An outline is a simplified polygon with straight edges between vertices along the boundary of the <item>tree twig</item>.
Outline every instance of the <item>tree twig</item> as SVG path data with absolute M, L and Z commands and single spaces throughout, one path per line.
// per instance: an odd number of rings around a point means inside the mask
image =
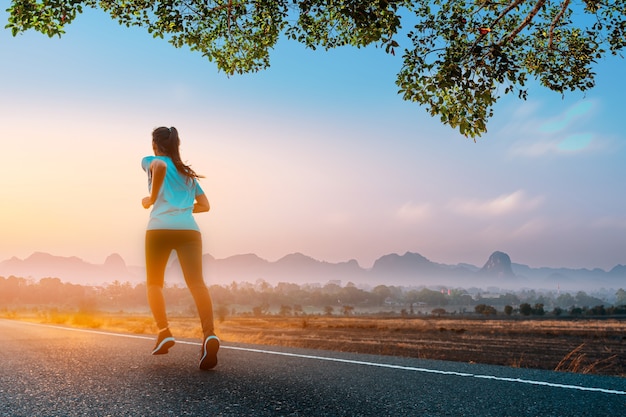
M 504 39 L 498 45 L 502 45 L 509 42 L 513 39 L 532 21 L 539 11 L 545 4 L 546 0 L 539 0 L 535 6 L 518 27 L 514 30 Z
M 505 8 L 495 20 L 491 23 L 490 27 L 494 27 L 498 22 L 500 20 L 504 17 L 513 9 L 522 3 L 526 1 L 527 0 L 514 0 L 508 5 L 506 9 Z

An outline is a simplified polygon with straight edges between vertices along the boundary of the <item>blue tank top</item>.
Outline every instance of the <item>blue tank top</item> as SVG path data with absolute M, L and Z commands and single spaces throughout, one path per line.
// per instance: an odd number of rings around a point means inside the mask
M 150 218 L 147 226 L 147 230 L 157 230 L 161 229 L 180 230 L 193 230 L 200 231 L 198 226 L 192 214 L 196 196 L 204 194 L 204 192 L 195 178 L 189 178 L 179 173 L 171 158 L 166 156 L 148 156 L 143 158 L 141 163 L 144 170 L 148 175 L 148 188 L 151 193 L 152 181 L 150 167 L 151 162 L 155 159 L 163 160 L 166 164 L 166 172 L 163 184 L 155 201 L 150 214 Z

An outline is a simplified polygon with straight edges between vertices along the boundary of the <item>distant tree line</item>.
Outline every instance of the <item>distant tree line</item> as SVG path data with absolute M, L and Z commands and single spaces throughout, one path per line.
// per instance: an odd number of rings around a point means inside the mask
M 213 285 L 209 287 L 217 315 L 222 319 L 228 315 L 247 314 L 259 316 L 273 314 L 286 316 L 291 315 L 319 314 L 330 315 L 349 315 L 370 313 L 391 313 L 406 316 L 420 314 L 433 314 L 437 315 L 456 314 L 542 316 L 549 314 L 555 316 L 598 316 L 626 314 L 626 292 L 623 288 L 611 295 L 612 302 L 580 291 L 575 294 L 529 290 L 499 294 L 488 294 L 476 288 L 467 290 L 456 288 L 408 288 L 396 286 L 379 285 L 371 289 L 363 289 L 350 282 L 343 286 L 338 282 L 332 281 L 324 285 L 301 285 L 283 282 L 273 285 L 263 280 L 258 280 L 254 283 L 244 282 L 233 282 L 228 285 Z M 37 281 L 13 276 L 0 277 L 0 310 L 20 307 L 74 309 L 85 311 L 147 311 L 146 288 L 144 283 L 133 285 L 128 282 L 115 282 L 101 286 L 89 286 L 62 282 L 59 278 L 43 278 Z M 195 310 L 192 298 L 185 286 L 174 285 L 165 287 L 165 295 L 169 308 L 184 313 L 194 314 Z
M 626 315 L 626 305 L 619 305 L 606 307 L 602 304 L 590 308 L 586 306 L 581 307 L 573 306 L 568 309 L 564 309 L 557 306 L 553 308 L 550 312 L 546 311 L 543 304 L 539 303 L 532 305 L 528 303 L 521 303 L 517 309 L 510 305 L 504 307 L 503 313 L 508 316 L 518 313 L 522 316 L 544 316 L 549 314 L 555 317 L 567 315 L 576 317 L 579 316 L 605 316 Z M 475 305 L 475 312 L 486 316 L 495 315 L 499 312 L 492 306 L 483 304 Z

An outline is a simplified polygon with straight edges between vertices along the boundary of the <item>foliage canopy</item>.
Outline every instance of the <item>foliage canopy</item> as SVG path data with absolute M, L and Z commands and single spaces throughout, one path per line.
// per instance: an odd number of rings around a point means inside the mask
M 201 53 L 229 75 L 262 70 L 270 66 L 270 51 L 281 37 L 297 41 L 312 49 L 375 45 L 394 55 L 403 41 L 403 64 L 396 81 L 403 98 L 423 105 L 429 113 L 468 137 L 476 138 L 487 130 L 487 121 L 493 114 L 493 105 L 504 94 L 514 93 L 524 100 L 527 96 L 526 81 L 535 78 L 544 86 L 559 93 L 576 90 L 583 91 L 594 86 L 593 64 L 608 53 L 618 55 L 626 43 L 626 1 L 622 0 L 197 0 L 12 0 L 9 9 L 9 20 L 6 26 L 15 35 L 30 29 L 52 36 L 61 36 L 66 28 L 86 7 L 99 8 L 123 25 L 145 27 L 155 37 L 166 38 L 176 47 L 186 46 Z M 403 23 L 411 27 L 404 31 Z

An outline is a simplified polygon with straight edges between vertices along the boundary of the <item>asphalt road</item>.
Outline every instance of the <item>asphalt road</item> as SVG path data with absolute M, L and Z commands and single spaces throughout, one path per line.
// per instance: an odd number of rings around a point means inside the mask
M 311 350 L 223 343 L 217 368 L 209 372 L 197 370 L 200 342 L 180 339 L 168 355 L 151 356 L 153 337 L 84 330 L 35 324 L 0 319 L 0 416 L 347 416 L 559 416 L 626 416 L 626 378 L 571 374 L 493 366 Z

